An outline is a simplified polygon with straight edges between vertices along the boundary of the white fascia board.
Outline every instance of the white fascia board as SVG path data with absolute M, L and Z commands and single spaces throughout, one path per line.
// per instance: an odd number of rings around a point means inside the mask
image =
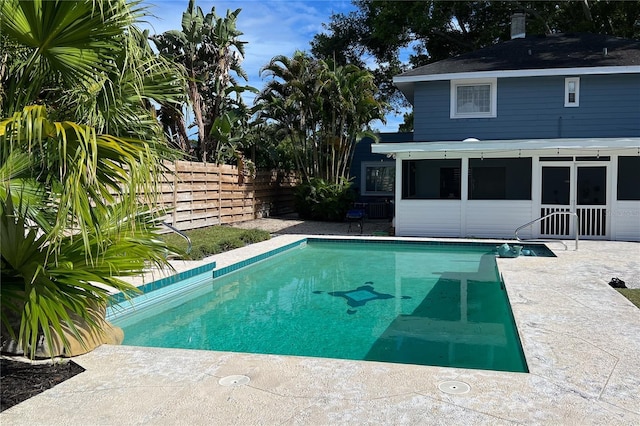
M 393 78 L 394 84 L 449 80 L 464 79 L 493 78 L 538 77 L 536 76 L 581 75 L 614 74 L 619 74 L 640 73 L 640 66 L 613 66 L 609 67 L 586 67 L 564 68 L 536 69 L 510 70 L 499 70 L 472 72 L 419 75 L 411 76 L 397 76 Z
M 388 143 L 371 144 L 372 153 L 387 154 L 412 153 L 461 152 L 481 152 L 485 153 L 558 150 L 595 151 L 600 150 L 604 151 L 619 150 L 629 151 L 633 154 L 640 153 L 640 137 L 631 137 L 627 138 L 575 138 L 551 139 L 492 140 L 472 142 L 450 141 L 418 142 Z

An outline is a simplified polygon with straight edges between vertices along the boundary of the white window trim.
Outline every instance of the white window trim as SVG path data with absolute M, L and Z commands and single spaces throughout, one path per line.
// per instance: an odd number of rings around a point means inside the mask
M 565 92 L 564 107 L 579 107 L 580 89 L 580 77 L 571 77 L 569 78 L 565 78 Z M 574 81 L 576 90 L 575 91 L 575 102 L 569 102 L 569 83 Z
M 450 82 L 450 119 L 473 118 L 493 118 L 497 117 L 497 78 L 486 78 L 482 79 L 474 79 L 452 80 Z M 459 113 L 456 111 L 457 99 L 457 86 L 480 85 L 490 85 L 490 111 L 487 113 L 480 113 L 476 112 L 472 113 Z
M 394 195 L 393 191 L 389 192 L 381 191 L 366 191 L 366 171 L 367 167 L 397 167 L 396 162 L 394 161 L 365 161 L 361 163 L 361 185 L 360 191 L 361 195 L 366 196 L 387 196 Z

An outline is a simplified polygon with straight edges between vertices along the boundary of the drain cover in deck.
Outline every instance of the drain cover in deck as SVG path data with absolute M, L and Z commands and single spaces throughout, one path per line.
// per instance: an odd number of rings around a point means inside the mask
M 221 378 L 218 383 L 223 386 L 239 386 L 248 384 L 250 382 L 250 378 L 246 376 L 242 375 L 232 375 Z
M 458 381 L 447 381 L 439 384 L 438 387 L 441 391 L 450 394 L 462 394 L 466 393 L 470 391 L 470 386 L 466 383 Z

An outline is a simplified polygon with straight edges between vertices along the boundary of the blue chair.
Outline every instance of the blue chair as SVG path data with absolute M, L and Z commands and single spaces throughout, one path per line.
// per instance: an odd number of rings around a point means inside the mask
M 360 229 L 360 233 L 363 234 L 363 229 L 365 214 L 364 208 L 353 208 L 348 210 L 346 214 L 346 219 L 349 224 L 348 232 L 350 232 L 353 223 L 357 223 Z

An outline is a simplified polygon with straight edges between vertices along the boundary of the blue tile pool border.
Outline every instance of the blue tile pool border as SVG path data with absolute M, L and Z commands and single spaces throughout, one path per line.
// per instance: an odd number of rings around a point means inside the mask
M 351 239 L 316 237 L 307 237 L 297 241 L 236 263 L 213 271 L 213 278 L 217 278 L 245 267 L 264 260 L 268 258 L 286 251 L 298 246 L 309 243 L 340 243 L 363 244 L 382 244 L 432 246 L 461 246 L 483 248 L 495 250 L 498 242 L 446 241 L 430 241 L 408 240 L 382 239 Z M 544 257 L 556 257 L 554 253 L 547 247 L 543 244 L 530 244 L 520 243 L 524 248 L 539 247 L 543 249 L 546 253 Z
M 135 297 L 176 283 L 213 270 L 216 266 L 216 262 L 214 261 L 207 264 L 178 273 L 171 276 L 156 280 L 138 287 L 141 292 L 130 295 L 130 297 Z M 123 293 L 117 293 L 110 296 L 110 304 L 113 305 L 120 303 L 128 299 Z
M 309 238 L 304 238 L 276 249 L 271 250 L 259 255 L 249 258 L 226 267 L 221 268 L 213 271 L 213 278 L 217 278 L 245 267 L 261 261 L 273 256 L 289 250 L 296 247 L 301 245 L 306 244 Z

